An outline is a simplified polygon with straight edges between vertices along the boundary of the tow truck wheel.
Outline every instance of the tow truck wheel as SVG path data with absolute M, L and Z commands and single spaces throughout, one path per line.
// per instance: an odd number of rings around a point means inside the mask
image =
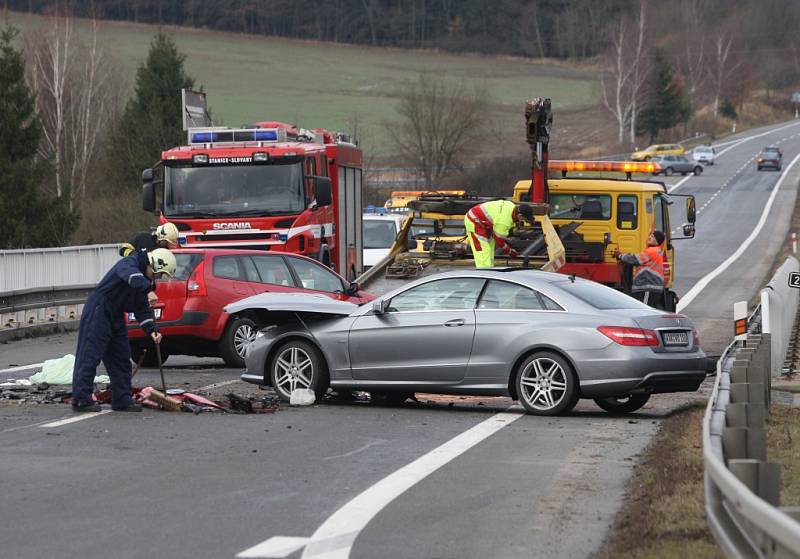
M 269 373 L 272 387 L 283 401 L 290 402 L 291 394 L 295 389 L 311 389 L 315 394 L 318 403 L 326 392 L 329 386 L 328 370 L 323 357 L 319 350 L 311 343 L 303 340 L 295 339 L 282 344 L 275 353 L 269 365 Z
M 614 414 L 622 414 L 631 413 L 638 410 L 646 404 L 650 398 L 650 394 L 630 394 L 625 396 L 601 398 L 595 398 L 594 401 L 599 407 L 608 412 Z
M 569 363 L 559 355 L 551 352 L 542 351 L 532 354 L 520 364 L 516 372 L 515 382 L 517 395 L 521 403 L 529 413 L 537 415 L 557 415 L 569 412 L 577 403 L 579 397 L 576 376 Z

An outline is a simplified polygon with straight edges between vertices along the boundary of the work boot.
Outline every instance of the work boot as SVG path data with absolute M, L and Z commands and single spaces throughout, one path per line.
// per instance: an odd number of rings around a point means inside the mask
M 78 412 L 100 412 L 102 408 L 99 403 L 93 402 L 95 403 L 77 404 L 73 404 L 72 407 L 73 411 Z
M 128 405 L 123 407 L 117 407 L 111 408 L 115 411 L 122 412 L 141 412 L 143 408 L 140 404 L 132 403 Z

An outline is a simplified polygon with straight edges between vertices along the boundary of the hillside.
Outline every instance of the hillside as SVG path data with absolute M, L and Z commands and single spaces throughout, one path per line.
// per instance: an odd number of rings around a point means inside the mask
M 388 148 L 381 132 L 384 123 L 393 118 L 396 90 L 405 82 L 415 80 L 420 71 L 469 82 L 485 82 L 491 94 L 496 128 L 519 127 L 521 123 L 521 108 L 525 98 L 534 95 L 552 96 L 557 111 L 594 105 L 599 101 L 596 73 L 561 62 L 546 64 L 507 57 L 450 54 L 431 51 L 415 51 L 292 40 L 174 27 L 167 27 L 181 50 L 187 55 L 186 68 L 207 91 L 212 112 L 216 120 L 232 126 L 261 119 L 289 121 L 303 126 L 347 129 L 354 118 L 371 132 L 372 142 L 379 155 Z M 145 59 L 152 37 L 159 27 L 150 25 L 102 21 L 98 23 L 100 40 L 126 80 L 126 93 L 130 94 L 137 66 Z M 25 34 L 48 25 L 48 18 L 11 11 L 8 20 Z M 87 37 L 91 31 L 89 20 L 74 19 L 77 35 Z

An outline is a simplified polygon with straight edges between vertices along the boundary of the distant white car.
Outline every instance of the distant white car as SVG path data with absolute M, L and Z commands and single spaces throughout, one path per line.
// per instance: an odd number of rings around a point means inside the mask
M 387 256 L 394 241 L 406 218 L 405 214 L 377 213 L 364 213 L 362 218 L 363 226 L 363 261 L 364 269 L 371 267 Z
M 694 148 L 692 153 L 692 157 L 695 162 L 700 163 L 707 165 L 714 165 L 715 161 L 716 152 L 713 146 L 707 145 L 702 145 Z

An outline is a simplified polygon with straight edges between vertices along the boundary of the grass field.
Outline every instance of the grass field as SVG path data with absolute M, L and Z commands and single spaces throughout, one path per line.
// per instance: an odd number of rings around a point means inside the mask
M 533 95 L 553 97 L 555 111 L 595 104 L 599 101 L 596 75 L 591 71 L 572 68 L 562 64 L 539 64 L 520 59 L 449 54 L 425 51 L 412 51 L 298 41 L 170 27 L 165 30 L 172 35 L 181 51 L 187 55 L 186 69 L 207 92 L 213 116 L 228 125 L 264 120 L 284 120 L 304 126 L 345 130 L 355 116 L 363 127 L 373 131 L 373 143 L 379 152 L 387 147 L 380 133 L 382 124 L 393 119 L 397 90 L 403 83 L 416 80 L 420 71 L 468 82 L 485 82 L 492 98 L 494 118 L 503 126 L 521 126 L 523 101 Z M 157 30 L 156 26 L 100 21 L 100 38 L 123 75 L 128 77 L 127 90 L 132 91 L 136 70 L 146 57 L 151 39 Z M 10 11 L 8 21 L 26 33 L 52 25 L 48 18 Z M 79 36 L 88 37 L 91 23 L 86 20 L 73 20 Z

